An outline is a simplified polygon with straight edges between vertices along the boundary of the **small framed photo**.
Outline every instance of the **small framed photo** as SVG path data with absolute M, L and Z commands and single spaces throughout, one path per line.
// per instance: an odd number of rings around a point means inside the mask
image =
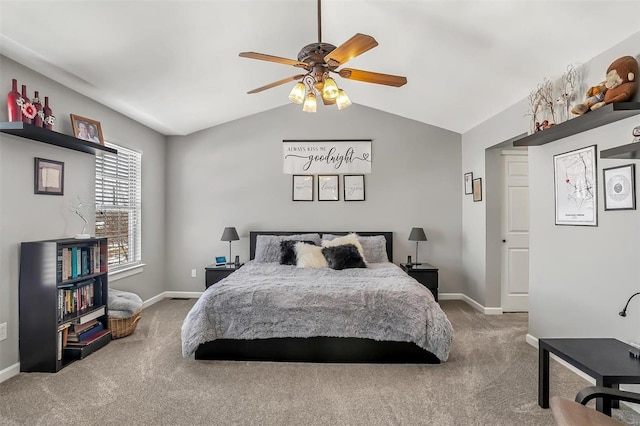
M 72 114 L 70 114 L 74 135 L 76 138 L 104 145 L 104 139 L 101 127 L 100 122 L 87 118 Z
M 364 175 L 343 175 L 344 201 L 365 201 L 365 188 Z
M 473 177 L 473 172 L 469 172 L 464 174 L 464 185 L 465 195 L 469 195 L 473 193 L 472 185 Z
M 482 178 L 477 178 L 472 180 L 473 192 L 473 201 L 475 202 L 482 201 Z
M 293 175 L 292 188 L 292 201 L 314 201 L 314 175 Z
M 318 201 L 339 201 L 339 182 L 338 175 L 318 175 Z
M 621 166 L 603 169 L 605 204 L 605 211 L 610 210 L 636 210 L 635 189 L 635 163 Z
M 64 195 L 64 163 L 57 161 L 39 158 L 35 158 L 34 194 L 60 195 Z

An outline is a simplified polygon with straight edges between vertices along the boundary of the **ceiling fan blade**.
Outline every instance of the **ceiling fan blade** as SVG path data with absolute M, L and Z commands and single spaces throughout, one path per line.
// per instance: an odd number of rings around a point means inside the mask
M 407 83 L 406 77 L 372 72 L 348 68 L 343 68 L 337 72 L 342 77 L 348 79 L 371 83 L 380 84 L 397 87 L 402 86 Z
M 308 69 L 308 64 L 295 60 L 280 57 L 271 55 L 264 54 L 253 52 L 241 52 L 238 56 L 242 57 L 261 60 L 273 62 Z
M 292 81 L 299 80 L 303 77 L 304 77 L 304 74 L 300 74 L 294 76 L 288 77 L 283 79 L 249 91 L 247 94 L 251 94 L 256 93 L 275 87 Z
M 325 62 L 331 66 L 336 67 L 377 46 L 377 42 L 373 37 L 359 33 L 358 33 L 335 49 L 324 57 Z

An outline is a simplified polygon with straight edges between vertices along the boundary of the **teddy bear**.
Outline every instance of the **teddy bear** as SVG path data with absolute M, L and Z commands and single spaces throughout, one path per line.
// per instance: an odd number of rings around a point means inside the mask
M 603 81 L 598 84 L 589 88 L 586 94 L 587 98 L 583 103 L 574 106 L 571 111 L 575 115 L 582 115 L 591 110 L 593 106 L 599 103 L 604 101 L 605 96 L 605 92 L 607 91 L 606 83 L 607 82 Z
M 607 70 L 605 85 L 607 89 L 603 101 L 593 105 L 592 110 L 599 108 L 607 104 L 627 101 L 633 97 L 638 87 L 637 77 L 638 73 L 638 62 L 633 56 L 625 56 L 617 59 L 611 64 Z

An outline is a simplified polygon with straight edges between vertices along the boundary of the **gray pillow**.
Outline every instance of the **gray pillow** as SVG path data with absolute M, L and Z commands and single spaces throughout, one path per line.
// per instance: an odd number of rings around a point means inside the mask
M 258 235 L 256 238 L 256 243 L 254 260 L 259 263 L 279 263 L 281 256 L 281 247 L 280 242 L 286 240 L 313 241 L 316 245 L 320 245 L 321 240 L 320 235 L 316 233 L 310 234 L 302 234 L 278 236 L 274 235 Z
M 369 263 L 378 263 L 389 262 L 386 249 L 386 239 L 384 235 L 368 236 L 364 236 L 358 235 L 357 237 L 363 249 L 365 261 Z M 329 234 L 323 234 L 322 238 L 329 241 L 338 237 L 337 235 Z
M 386 239 L 384 235 L 378 235 L 376 236 L 358 236 L 358 240 L 363 248 L 365 260 L 369 263 L 378 263 L 389 262 L 386 249 Z

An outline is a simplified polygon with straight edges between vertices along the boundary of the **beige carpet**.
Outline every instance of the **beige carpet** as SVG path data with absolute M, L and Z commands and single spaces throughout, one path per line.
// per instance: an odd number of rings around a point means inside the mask
M 552 413 L 537 406 L 537 350 L 526 343 L 527 319 L 526 314 L 507 314 L 500 316 L 484 316 L 460 301 L 443 301 L 442 305 L 455 329 L 454 343 L 449 361 L 441 365 L 369 365 L 198 361 L 182 358 L 180 351 L 180 326 L 194 300 L 165 300 L 144 311 L 136 332 L 129 337 L 113 341 L 103 349 L 55 374 L 22 373 L 0 385 L 0 425 L 67 425 L 90 424 L 163 425 L 238 424 L 291 425 L 554 425 Z M 571 398 L 589 383 L 552 360 L 550 394 Z M 615 410 L 615 416 L 631 424 L 640 424 L 637 413 L 627 410 Z

